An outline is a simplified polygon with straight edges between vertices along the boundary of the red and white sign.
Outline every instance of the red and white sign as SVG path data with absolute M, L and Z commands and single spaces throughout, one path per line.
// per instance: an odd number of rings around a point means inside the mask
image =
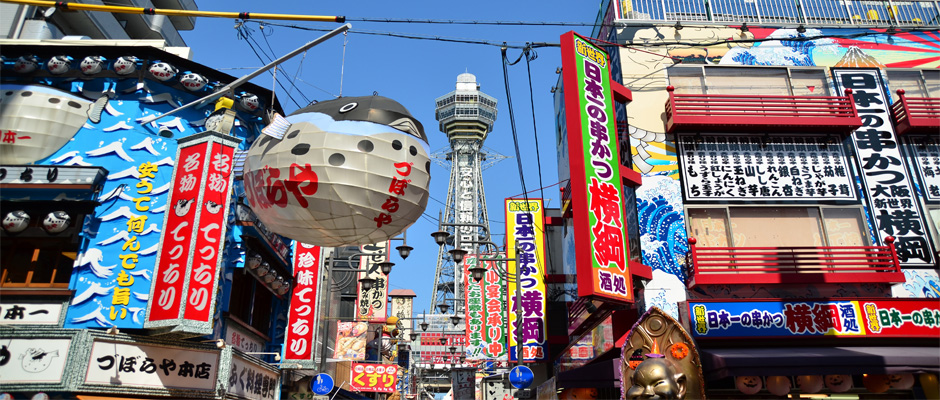
M 314 339 L 314 333 L 317 326 L 317 300 L 321 258 L 321 247 L 295 242 L 294 259 L 295 282 L 290 304 L 288 320 L 285 337 L 285 360 L 312 360 Z
M 350 388 L 354 391 L 365 392 L 393 393 L 397 385 L 398 366 L 393 364 L 369 364 L 353 362 L 351 368 Z
M 167 202 L 167 211 L 150 297 L 145 328 L 161 328 L 170 327 L 174 330 L 200 334 L 212 333 L 212 317 L 220 263 L 231 193 L 233 153 L 238 139 L 212 132 L 207 132 L 180 140 L 172 182 L 173 187 Z

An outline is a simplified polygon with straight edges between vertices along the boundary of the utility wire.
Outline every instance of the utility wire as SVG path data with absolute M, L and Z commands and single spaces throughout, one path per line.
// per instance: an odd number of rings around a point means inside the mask
M 243 29 L 243 25 L 238 25 L 236 29 L 237 29 L 239 36 L 246 39 L 246 43 L 248 43 L 249 47 L 263 65 L 270 61 L 265 61 L 265 59 L 258 53 L 258 49 L 256 49 L 256 44 L 259 48 L 261 46 L 252 38 L 250 34 L 246 34 L 247 29 Z M 286 93 L 288 97 L 298 108 L 303 108 L 300 104 L 289 92 L 279 80 L 275 80 L 278 86 Z

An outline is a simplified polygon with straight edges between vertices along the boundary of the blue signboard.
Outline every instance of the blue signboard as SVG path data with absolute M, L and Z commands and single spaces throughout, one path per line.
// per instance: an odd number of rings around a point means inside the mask
M 530 387 L 534 379 L 534 372 L 528 367 L 520 365 L 511 369 L 509 375 L 509 379 L 512 386 L 518 389 L 524 389 Z
M 689 302 L 690 333 L 695 337 L 719 338 L 724 337 L 757 337 L 807 335 L 861 335 L 865 333 L 859 323 L 864 317 L 857 301 L 769 301 L 767 302 Z
M 314 377 L 311 381 L 310 386 L 312 392 L 318 395 L 327 395 L 333 390 L 334 386 L 334 380 L 329 374 L 325 373 L 320 373 Z

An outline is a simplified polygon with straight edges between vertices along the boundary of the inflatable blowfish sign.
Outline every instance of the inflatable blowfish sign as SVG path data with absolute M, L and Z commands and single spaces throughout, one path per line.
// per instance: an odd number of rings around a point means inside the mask
M 268 228 L 276 233 L 307 244 L 333 247 L 376 243 L 390 239 L 404 230 L 418 219 L 427 207 L 430 170 L 428 142 L 422 126 L 400 103 L 381 96 L 341 97 L 310 105 L 293 113 L 286 118 L 277 116 L 248 151 L 244 167 L 244 177 L 247 199 L 253 211 Z

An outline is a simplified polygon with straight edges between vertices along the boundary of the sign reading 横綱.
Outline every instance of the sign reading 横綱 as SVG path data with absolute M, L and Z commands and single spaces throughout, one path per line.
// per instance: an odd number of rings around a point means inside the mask
M 518 359 L 517 338 L 521 337 L 523 345 L 523 361 L 528 362 L 543 360 L 548 356 L 546 339 L 547 325 L 545 287 L 544 277 L 546 273 L 544 223 L 544 213 L 542 199 L 515 200 L 505 199 L 507 248 L 508 258 L 517 260 L 508 262 L 507 269 L 511 277 L 516 275 L 517 279 L 508 281 L 509 315 L 509 359 L 514 360 Z M 522 298 L 517 298 L 516 284 L 521 286 L 520 293 Z M 521 307 L 521 322 L 517 318 L 517 307 Z
M 633 301 L 632 276 L 629 269 L 626 225 L 624 219 L 620 156 L 613 104 L 614 102 L 608 54 L 572 31 L 561 36 L 565 114 L 570 174 L 573 230 L 578 293 L 580 297 L 592 297 L 622 303 Z
M 376 281 L 370 290 L 362 290 L 361 283 L 358 284 L 357 312 L 357 319 L 384 323 L 387 315 L 388 276 L 382 273 L 378 264 L 388 260 L 389 243 L 385 241 L 376 244 L 360 246 L 360 250 L 364 255 L 360 257 L 359 269 L 364 269 L 368 272 L 360 272 L 358 277 L 363 278 L 368 277 Z
M 464 278 L 466 289 L 465 293 L 467 308 L 466 325 L 467 343 L 466 360 L 507 360 L 506 334 L 508 329 L 506 316 L 507 304 L 507 286 L 497 270 L 501 271 L 505 270 L 505 261 L 481 261 L 480 258 L 506 258 L 505 253 L 479 255 L 469 254 L 464 257 Z M 471 274 L 468 270 L 483 262 L 487 271 L 479 282 L 474 281 Z
M 911 182 L 894 128 L 889 110 L 889 97 L 886 96 L 879 69 L 832 69 L 833 79 L 838 90 L 851 89 L 857 111 L 863 126 L 852 133 L 852 141 L 860 171 L 862 184 L 871 222 L 875 229 L 877 241 L 883 243 L 886 237 L 891 236 L 896 238 L 895 246 L 900 264 L 905 267 L 935 265 L 934 249 L 925 220 Z
M 727 134 L 719 136 L 684 135 L 680 134 L 677 139 L 680 161 L 684 172 L 682 182 L 685 198 L 689 200 L 853 200 L 857 200 L 853 177 L 847 165 L 843 147 L 834 140 L 824 136 L 797 136 L 765 138 L 760 136 Z
M 165 222 L 147 312 L 145 328 L 156 328 L 199 335 L 212 333 L 212 313 L 218 281 L 218 272 L 227 221 L 232 179 L 232 155 L 240 139 L 208 131 L 181 139 L 177 156 L 178 162 L 171 181 L 173 185 L 168 203 L 169 208 Z
M 295 277 L 284 341 L 285 345 L 284 353 L 284 360 L 299 361 L 298 365 L 309 366 L 302 363 L 305 362 L 313 363 L 313 350 L 318 313 L 317 300 L 320 278 L 321 246 L 309 245 L 295 241 L 294 260 L 293 259 Z
M 872 299 L 866 300 L 713 302 L 690 301 L 688 305 L 690 332 L 693 336 L 701 338 L 775 337 L 806 336 L 866 336 L 920 338 L 936 338 L 940 333 L 940 304 L 931 299 Z

